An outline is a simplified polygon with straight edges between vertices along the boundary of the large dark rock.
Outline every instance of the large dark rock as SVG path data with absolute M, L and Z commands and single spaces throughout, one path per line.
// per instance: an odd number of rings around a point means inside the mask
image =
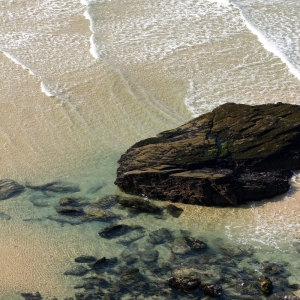
M 194 119 L 178 128 L 160 133 L 155 137 L 141 141 L 132 146 L 120 159 L 115 184 L 126 193 L 146 196 L 152 198 L 192 204 L 225 206 L 242 204 L 248 201 L 256 201 L 271 197 L 286 192 L 289 188 L 288 180 L 292 175 L 291 170 L 300 169 L 300 106 L 280 103 L 253 106 L 238 104 L 228 103 Z

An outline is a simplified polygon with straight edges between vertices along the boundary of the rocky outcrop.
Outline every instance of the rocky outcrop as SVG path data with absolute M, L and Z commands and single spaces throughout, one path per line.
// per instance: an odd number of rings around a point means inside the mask
M 115 184 L 126 193 L 146 196 L 150 198 L 191 204 L 223 206 L 238 205 L 250 201 L 256 201 L 271 197 L 286 192 L 289 188 L 289 179 L 292 175 L 291 171 L 300 168 L 300 106 L 280 103 L 253 106 L 229 103 L 221 106 L 175 129 L 163 132 L 152 138 L 140 141 L 131 147 L 120 159 Z

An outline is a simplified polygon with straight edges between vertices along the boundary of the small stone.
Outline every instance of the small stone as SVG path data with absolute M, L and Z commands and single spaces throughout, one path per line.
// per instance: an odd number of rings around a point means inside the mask
M 176 206 L 172 204 L 170 204 L 166 206 L 166 209 L 169 214 L 174 217 L 177 218 L 182 214 L 183 210 L 183 209 Z
M 207 247 L 207 246 L 204 242 L 192 237 L 184 237 L 185 240 L 188 246 L 193 250 L 206 249 Z
M 139 254 L 140 259 L 144 262 L 147 263 L 156 261 L 159 255 L 159 252 L 156 250 L 147 250 L 143 251 L 140 251 Z
M 260 282 L 259 284 L 260 288 L 263 293 L 263 294 L 268 295 L 272 293 L 273 287 L 272 281 L 267 277 L 264 277 Z
M 164 242 L 165 240 L 169 240 L 173 238 L 172 234 L 166 229 L 164 228 L 160 228 L 162 229 L 159 229 L 150 233 L 148 238 L 147 241 L 152 244 L 158 244 Z
M 80 263 L 92 263 L 96 261 L 97 259 L 97 258 L 93 256 L 83 255 L 82 256 L 76 257 L 74 260 L 75 262 Z
M 199 288 L 207 295 L 208 295 L 212 297 L 216 297 L 221 296 L 222 292 L 222 290 L 221 286 L 212 284 L 201 284 Z
M 112 225 L 104 228 L 99 231 L 98 233 L 101 237 L 105 238 L 110 239 L 126 234 L 132 230 L 142 230 L 142 227 L 140 226 L 131 226 L 123 224 L 115 224 L 117 225 Z
M 122 273 L 120 277 L 121 277 L 122 282 L 128 283 L 129 282 L 133 282 L 139 280 L 139 279 L 141 276 L 141 275 L 138 268 L 130 268 L 128 269 Z
M 60 199 L 59 204 L 61 206 L 76 206 L 74 207 L 83 206 L 89 204 L 89 201 L 85 198 L 77 197 L 79 198 L 73 197 L 65 197 Z
M 104 269 L 109 267 L 110 268 L 115 264 L 117 263 L 117 259 L 116 257 L 108 259 L 105 257 L 103 257 L 99 259 L 91 265 L 92 269 L 95 270 Z
M 138 211 L 152 213 L 156 213 L 162 210 L 161 209 L 161 208 L 157 206 L 150 202 L 150 200 L 145 199 L 136 197 L 132 198 L 119 197 L 117 201 L 118 201 L 118 203 L 128 208 L 132 208 Z
M 108 221 L 114 218 L 117 218 L 118 216 L 112 212 L 107 210 L 102 209 L 89 205 L 84 208 L 84 218 L 88 221 Z
M 4 179 L 0 180 L 0 200 L 4 200 L 17 195 L 24 191 L 24 187 L 16 182 L 12 180 L 7 179 Z
M 81 265 L 77 265 L 64 272 L 64 275 L 78 276 L 82 276 L 89 272 L 89 271 L 90 270 L 85 267 Z
M 171 277 L 168 281 L 170 287 L 176 289 L 188 292 L 196 290 L 199 286 L 201 282 L 200 283 L 200 279 L 195 277 L 185 278 L 180 278 Z
M 21 293 L 21 294 L 24 298 L 26 300 L 41 300 L 43 299 L 40 293 L 38 292 L 34 293 L 36 294 L 28 293 Z
M 77 215 L 75 216 L 83 215 L 83 211 L 82 208 L 70 206 L 64 206 L 60 207 L 57 207 L 56 210 L 58 213 L 63 214 L 68 214 Z
M 98 208 L 107 209 L 112 207 L 116 205 L 117 203 L 117 199 L 120 197 L 117 195 L 109 195 L 102 197 L 98 199 L 94 202 L 93 201 L 90 205 Z
M 117 243 L 125 245 L 131 244 L 131 243 L 140 239 L 145 236 L 145 231 L 142 227 L 140 230 L 135 230 L 129 233 L 128 233 L 124 236 L 119 238 L 117 242 Z
M 72 193 L 81 191 L 79 185 L 72 183 L 60 181 L 55 181 L 46 184 L 40 185 L 35 185 L 28 183 L 27 182 L 25 186 L 28 188 L 36 190 L 48 191 L 60 193 Z

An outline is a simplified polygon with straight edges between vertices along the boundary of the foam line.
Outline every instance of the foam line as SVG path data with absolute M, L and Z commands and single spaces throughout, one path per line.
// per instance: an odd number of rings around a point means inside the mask
M 6 52 L 3 51 L 3 53 L 5 56 L 16 64 L 21 66 L 23 69 L 28 71 L 31 75 L 35 76 L 35 75 L 32 70 L 31 70 L 27 67 L 14 57 L 10 54 Z
M 246 26 L 254 35 L 256 35 L 259 41 L 267 51 L 272 53 L 277 57 L 285 64 L 286 64 L 291 74 L 293 74 L 299 81 L 300 79 L 300 70 L 297 69 L 289 60 L 284 53 L 283 53 L 277 48 L 275 44 L 270 41 L 266 36 L 253 25 L 249 22 L 243 13 L 243 11 L 239 6 L 239 5 L 235 3 L 230 1 L 231 5 L 232 4 L 239 9 L 241 17 L 242 17 Z
M 89 28 L 92 33 L 90 37 L 90 53 L 95 59 L 99 59 L 100 56 L 99 55 L 97 50 L 97 46 L 94 40 L 94 39 L 93 21 L 88 11 L 88 6 L 91 2 L 87 0 L 81 0 L 80 3 L 87 7 L 87 9 L 83 14 L 86 19 L 89 20 L 90 24 Z

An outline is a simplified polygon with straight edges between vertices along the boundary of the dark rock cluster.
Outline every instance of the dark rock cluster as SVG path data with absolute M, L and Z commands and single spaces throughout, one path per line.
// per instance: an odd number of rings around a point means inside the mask
M 126 193 L 146 196 L 150 198 L 191 204 L 221 206 L 234 206 L 250 201 L 256 201 L 271 197 L 286 192 L 289 188 L 288 180 L 292 175 L 291 170 L 300 169 L 300 106 L 281 103 L 251 106 L 240 104 L 227 103 L 206 114 L 202 115 L 175 129 L 163 132 L 154 137 L 136 143 L 121 156 L 115 184 Z
M 219 239 L 210 244 L 199 237 L 193 236 L 186 230 L 177 231 L 172 228 L 162 227 L 150 231 L 148 227 L 135 224 L 133 215 L 144 214 L 149 218 L 174 218 L 175 222 L 183 210 L 172 204 L 171 211 L 175 213 L 174 217 L 166 207 L 156 205 L 149 200 L 135 197 L 122 197 L 115 195 L 102 196 L 93 201 L 83 197 L 76 197 L 72 195 L 57 200 L 55 207 L 61 223 L 78 224 L 85 222 L 99 222 L 98 238 L 104 243 L 108 240 L 122 250 L 118 257 L 112 257 L 107 253 L 101 257 L 97 257 L 92 254 L 87 253 L 74 258 L 74 263 L 69 269 L 65 270 L 64 275 L 71 276 L 77 280 L 73 297 L 69 297 L 63 300 L 93 300 L 104 299 L 108 300 L 135 299 L 161 299 L 180 300 L 201 299 L 211 297 L 221 299 L 244 300 L 265 299 L 265 295 L 274 300 L 285 299 L 300 300 L 292 292 L 299 289 L 299 284 L 290 285 L 287 279 L 290 275 L 286 269 L 287 264 L 266 261 L 260 262 L 254 259 L 254 248 L 249 245 L 230 245 Z M 42 295 L 38 292 L 21 294 L 25 300 L 43 300 Z M 102 217 L 119 210 L 121 215 L 116 218 Z M 94 210 L 93 218 L 86 217 Z M 244 267 L 239 267 L 242 260 Z M 124 217 L 127 212 L 129 218 Z

